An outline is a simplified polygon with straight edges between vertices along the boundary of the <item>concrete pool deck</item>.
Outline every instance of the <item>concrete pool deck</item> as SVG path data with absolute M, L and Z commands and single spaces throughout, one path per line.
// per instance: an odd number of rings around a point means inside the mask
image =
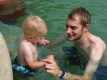
M 8 48 L 5 41 L 3 36 L 1 32 L 0 35 L 0 80 L 13 80 L 13 75 L 12 68 L 10 55 L 8 49 Z

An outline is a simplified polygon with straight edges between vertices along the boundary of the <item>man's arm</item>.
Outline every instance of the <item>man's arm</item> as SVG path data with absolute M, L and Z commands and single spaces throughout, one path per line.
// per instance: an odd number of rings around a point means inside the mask
M 66 73 L 65 71 L 64 75 L 63 72 L 60 70 L 57 64 L 54 59 L 54 56 L 53 55 L 49 55 L 46 59 L 42 60 L 43 62 L 47 62 L 45 65 L 46 71 L 53 75 L 53 76 L 60 77 L 61 77 L 61 75 L 63 74 L 63 76 L 62 78 L 65 80 L 85 80 L 87 79 L 83 79 L 82 76 L 76 75 L 70 73 Z
M 67 36 L 66 32 L 63 32 L 60 36 L 55 39 L 51 41 L 50 42 L 47 46 L 47 47 L 51 48 L 55 48 L 54 47 L 63 43 L 67 40 Z
M 87 65 L 83 75 L 82 76 L 76 75 L 70 73 L 66 73 L 66 74 L 63 78 L 66 80 L 74 80 L 72 79 L 76 80 L 74 79 L 79 80 L 91 80 L 94 72 L 95 72 L 97 68 L 102 57 L 103 53 L 105 49 L 106 48 L 101 45 L 100 46 L 96 45 L 98 46 L 91 47 L 90 54 L 90 58 Z
M 93 66 L 94 69 L 92 70 L 87 70 L 87 68 L 83 75 L 77 75 L 69 73 L 66 73 L 64 77 L 62 78 L 65 80 L 91 80 L 94 72 L 95 71 L 95 68 Z M 91 67 L 92 67 L 92 66 L 91 65 Z M 97 68 L 97 67 L 96 66 L 96 68 Z
M 47 58 L 49 59 L 42 60 L 46 62 L 47 62 L 45 66 L 47 72 L 51 73 L 54 77 L 55 76 L 63 78 L 65 80 L 91 80 L 93 75 L 97 68 L 99 64 L 99 62 L 100 62 L 104 52 L 106 48 L 105 44 L 100 41 L 98 43 L 94 43 L 90 46 L 89 51 L 87 51 L 89 56 L 89 60 L 83 75 L 77 75 L 70 73 L 65 73 L 59 69 L 57 64 L 54 59 L 54 57 L 53 59 L 50 55 L 51 59 Z
M 90 52 L 90 58 L 87 65 L 83 75 L 77 75 L 69 73 L 65 73 L 65 75 L 63 77 L 64 80 L 91 80 L 92 78 L 93 73 L 95 72 L 97 68 L 102 57 L 103 53 L 105 49 L 104 47 L 100 45 L 101 46 L 96 46 L 89 48 L 91 49 Z M 54 58 L 50 59 L 45 59 L 44 61 L 48 62 L 47 63 L 45 67 L 46 67 L 46 71 L 50 73 L 54 76 L 60 77 L 60 74 L 61 76 L 63 72 L 59 69 L 57 64 L 54 59 Z

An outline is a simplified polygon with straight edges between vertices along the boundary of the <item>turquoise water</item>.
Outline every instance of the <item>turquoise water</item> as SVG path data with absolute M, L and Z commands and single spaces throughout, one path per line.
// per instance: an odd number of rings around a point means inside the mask
M 59 36 L 59 35 L 65 31 L 65 24 L 66 18 L 68 14 L 74 7 L 81 6 L 85 8 L 91 13 L 92 17 L 92 22 L 89 31 L 94 34 L 100 37 L 107 43 L 107 26 L 107 16 L 106 18 L 107 12 L 107 4 L 106 6 L 107 0 L 102 0 L 104 1 L 98 0 L 23 0 L 27 7 L 25 15 L 19 18 L 14 22 L 16 23 L 5 24 L 7 23 L 0 22 L 0 33 L 1 31 L 7 43 L 7 47 L 8 46 L 12 61 L 15 57 L 17 52 L 18 42 L 18 40 L 20 36 L 22 33 L 21 26 L 23 19 L 29 15 L 34 14 L 32 15 L 37 15 L 43 18 L 46 23 L 48 27 L 48 33 L 46 37 L 47 39 L 52 40 Z M 66 59 L 61 57 L 63 57 L 62 54 L 63 54 L 62 49 L 63 46 L 68 46 L 73 45 L 68 41 L 58 46 L 51 50 L 46 49 L 48 48 L 42 47 L 38 47 L 39 57 L 39 59 L 45 58 L 49 53 L 53 53 L 59 56 L 55 56 L 55 58 L 59 65 L 61 69 L 72 72 L 77 74 L 81 74 L 82 73 L 78 68 L 76 65 L 76 69 L 68 65 L 70 64 L 65 60 Z M 40 69 L 40 71 L 35 76 L 36 80 L 59 80 L 53 77 L 49 74 L 44 71 L 44 69 Z M 66 67 L 65 65 L 66 63 Z

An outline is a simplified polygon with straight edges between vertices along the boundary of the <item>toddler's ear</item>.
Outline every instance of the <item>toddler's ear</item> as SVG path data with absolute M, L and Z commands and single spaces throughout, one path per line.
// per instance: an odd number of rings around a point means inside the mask
M 34 38 L 32 37 L 34 36 L 29 36 L 30 39 Z

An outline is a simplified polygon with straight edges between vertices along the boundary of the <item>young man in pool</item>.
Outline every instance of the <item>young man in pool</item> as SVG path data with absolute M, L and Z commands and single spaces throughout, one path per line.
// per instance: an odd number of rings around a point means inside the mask
M 24 74 L 28 76 L 32 76 L 34 73 L 34 69 L 41 68 L 39 67 L 44 67 L 44 66 L 46 62 L 38 61 L 37 62 L 38 54 L 36 47 L 38 44 L 42 44 L 44 45 L 49 43 L 49 41 L 44 38 L 46 36 L 47 32 L 47 27 L 44 21 L 38 16 L 31 16 L 33 15 L 29 16 L 23 21 L 22 27 L 23 29 L 23 34 L 20 39 L 19 43 L 19 47 L 17 56 L 12 66 L 14 70 L 20 73 L 20 74 Z
M 84 71 L 83 75 L 77 75 L 70 73 L 65 72 L 60 70 L 60 69 L 54 59 L 52 55 L 47 57 L 47 59 L 42 60 L 47 62 L 47 64 L 45 66 L 47 72 L 51 73 L 54 77 L 55 76 L 59 77 L 65 80 L 93 80 L 93 76 L 95 76 L 96 80 L 107 80 L 107 50 L 106 45 L 102 39 L 97 36 L 96 36 L 92 34 L 88 31 L 90 26 L 91 20 L 91 16 L 89 12 L 85 9 L 82 7 L 76 7 L 78 8 L 74 8 L 70 13 L 67 18 L 66 23 L 66 31 L 67 39 L 72 42 L 74 42 L 74 45 L 78 52 L 79 53 L 77 53 L 81 61 L 87 61 L 86 67 Z M 52 42 L 51 46 L 58 43 L 58 41 L 59 43 L 62 38 L 63 39 L 65 40 L 64 37 L 60 37 L 61 39 L 59 40 L 58 38 L 55 42 L 56 43 Z

